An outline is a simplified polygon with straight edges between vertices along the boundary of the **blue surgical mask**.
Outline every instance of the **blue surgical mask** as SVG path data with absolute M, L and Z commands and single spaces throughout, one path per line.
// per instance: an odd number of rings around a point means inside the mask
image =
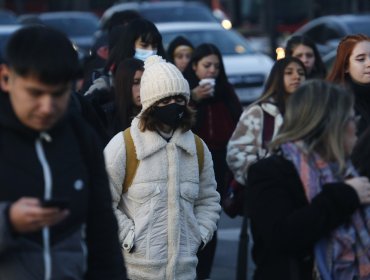
M 156 49 L 152 50 L 148 50 L 144 49 L 136 48 L 134 57 L 140 60 L 144 61 L 149 57 L 157 54 L 157 50 Z

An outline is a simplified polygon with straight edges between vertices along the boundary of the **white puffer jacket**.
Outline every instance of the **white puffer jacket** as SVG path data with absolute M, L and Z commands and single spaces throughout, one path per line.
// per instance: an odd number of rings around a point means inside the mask
M 131 252 L 123 249 L 129 279 L 150 279 L 155 280 L 170 279 L 192 280 L 196 278 L 197 251 L 202 241 L 206 244 L 213 236 L 220 213 L 220 197 L 216 189 L 216 182 L 214 176 L 213 165 L 210 152 L 204 143 L 204 166 L 199 177 L 197 153 L 193 133 L 189 131 L 184 133 L 177 129 L 169 142 L 165 141 L 158 133 L 147 131 L 143 134 L 138 128 L 138 118 L 132 121 L 131 132 L 139 163 L 133 183 L 126 193 L 122 193 L 122 185 L 125 176 L 126 162 L 126 152 L 122 133 L 117 134 L 109 143 L 105 149 L 105 155 L 108 172 L 110 178 L 114 210 L 119 224 L 119 237 L 123 247 L 129 248 L 133 245 Z

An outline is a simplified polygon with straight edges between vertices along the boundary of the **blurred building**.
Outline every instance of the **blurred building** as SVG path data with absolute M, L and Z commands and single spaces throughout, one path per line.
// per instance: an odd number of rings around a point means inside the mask
M 204 3 L 214 10 L 219 9 L 223 10 L 233 21 L 235 26 L 247 26 L 251 28 L 257 28 L 264 29 L 267 24 L 266 15 L 273 16 L 278 32 L 289 32 L 293 31 L 306 22 L 311 19 L 322 15 L 365 12 L 370 12 L 370 0 L 264 0 L 196 0 Z M 0 7 L 9 9 L 19 14 L 26 13 L 65 10 L 89 10 L 95 12 L 99 15 L 107 8 L 117 2 L 145 1 L 143 0 L 0 0 Z M 169 1 L 167 0 L 146 0 L 149 1 Z M 186 2 L 191 0 L 182 0 Z
M 114 4 L 115 0 L 0 0 L 0 8 L 4 8 L 9 9 L 13 11 L 18 14 L 29 13 L 45 12 L 50 11 L 71 11 L 75 10 L 88 11 L 92 11 L 99 15 L 103 13 L 105 9 L 109 7 Z
M 234 21 L 234 26 L 238 26 L 247 28 L 264 30 L 268 29 L 268 26 L 271 20 L 279 33 L 288 32 L 292 32 L 311 19 L 324 15 L 352 13 L 361 13 L 370 12 L 370 0 L 364 0 L 282 0 L 221 0 L 221 2 L 226 8 Z

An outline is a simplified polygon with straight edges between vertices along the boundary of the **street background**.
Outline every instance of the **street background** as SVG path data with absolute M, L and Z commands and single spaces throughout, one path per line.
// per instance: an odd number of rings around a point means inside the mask
M 236 279 L 237 260 L 238 252 L 238 246 L 239 240 L 240 230 L 242 223 L 242 218 L 239 216 L 233 219 L 229 218 L 225 213 L 222 213 L 218 229 L 218 241 L 214 263 L 211 276 L 211 280 L 232 280 Z M 253 265 L 249 254 L 248 265 L 248 280 L 253 279 L 251 278 L 253 271 Z

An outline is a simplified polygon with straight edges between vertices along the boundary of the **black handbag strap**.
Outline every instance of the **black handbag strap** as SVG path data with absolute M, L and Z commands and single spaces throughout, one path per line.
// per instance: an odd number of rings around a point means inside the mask
M 263 123 L 262 142 L 262 147 L 266 149 L 273 136 L 274 130 L 275 118 L 271 115 L 261 108 L 263 112 Z

